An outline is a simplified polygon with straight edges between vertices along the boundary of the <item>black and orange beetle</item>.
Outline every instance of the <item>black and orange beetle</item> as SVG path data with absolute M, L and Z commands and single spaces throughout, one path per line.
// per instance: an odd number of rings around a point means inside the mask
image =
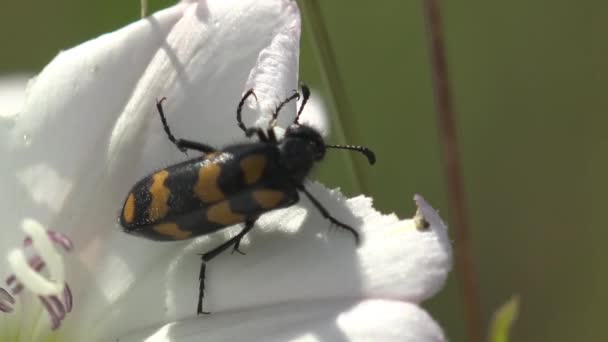
M 280 103 L 274 112 L 268 129 L 248 128 L 242 122 L 241 115 L 244 102 L 251 96 L 255 96 L 253 88 L 244 94 L 237 107 L 237 122 L 248 138 L 256 134 L 259 141 L 230 145 L 219 150 L 204 143 L 175 138 L 168 125 L 162 106 L 165 97 L 157 102 L 157 109 L 168 139 L 183 152 L 194 150 L 202 153 L 202 155 L 157 171 L 137 182 L 127 196 L 120 214 L 120 223 L 127 233 L 154 240 L 169 241 L 182 240 L 212 233 L 236 224 L 244 223 L 244 227 L 238 234 L 219 246 L 203 254 L 199 278 L 199 293 L 197 313 L 204 313 L 202 306 L 206 263 L 229 248 L 240 253 L 239 246 L 242 239 L 253 227 L 259 216 L 274 209 L 290 206 L 298 202 L 300 192 L 306 195 L 323 216 L 333 224 L 352 233 L 359 244 L 359 235 L 352 227 L 337 220 L 308 192 L 303 183 L 315 163 L 323 160 L 327 148 L 347 149 L 363 153 L 371 164 L 375 164 L 375 155 L 370 149 L 360 146 L 326 145 L 319 131 L 297 122 L 310 95 L 310 90 L 302 85 L 302 103 L 292 124 L 286 130 L 283 138 L 279 140 L 275 135 L 273 128 L 282 107 L 293 100 L 300 99 L 298 91 Z

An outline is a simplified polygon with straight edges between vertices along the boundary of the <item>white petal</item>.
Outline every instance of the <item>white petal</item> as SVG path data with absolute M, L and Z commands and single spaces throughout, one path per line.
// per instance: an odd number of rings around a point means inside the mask
M 177 136 L 220 145 L 244 138 L 236 123 L 236 105 L 248 87 L 264 89 L 258 96 L 261 107 L 270 108 L 296 87 L 300 28 L 296 1 L 284 0 L 221 1 L 183 2 L 148 18 L 64 52 L 45 68 L 30 88 L 22 113 L 9 133 L 7 156 L 10 177 L 1 180 L 14 189 L 14 213 L 0 208 L 7 218 L 4 223 L 9 227 L 25 214 L 35 217 L 51 229 L 67 232 L 73 240 L 77 257 L 68 260 L 68 282 L 74 284 L 75 310 L 71 317 L 87 317 L 87 323 L 69 318 L 65 326 L 75 324 L 88 333 L 105 328 L 104 321 L 111 321 L 124 309 L 113 304 L 124 296 L 129 296 L 136 279 L 146 284 L 146 276 L 159 265 L 162 273 L 176 253 L 182 253 L 179 244 L 151 242 L 124 234 L 117 223 L 118 210 L 131 186 L 152 170 L 186 158 L 167 139 L 155 109 L 155 99 L 167 96 L 165 110 L 173 131 Z M 163 316 L 154 311 L 132 319 L 143 322 L 151 315 L 156 323 Z M 251 124 L 257 121 L 260 113 L 248 113 L 244 122 Z M 110 325 L 115 331 L 132 328 L 125 319 L 120 326 Z M 28 135 L 27 143 L 17 138 Z M 294 111 L 285 113 L 293 118 Z M 154 275 L 148 279 L 158 282 Z
M 358 249 L 350 233 L 330 225 L 306 200 L 301 200 L 309 210 L 300 213 L 296 210 L 277 212 L 262 217 L 259 222 L 261 228 L 250 233 L 251 244 L 243 246 L 246 256 L 225 254 L 210 262 L 208 268 L 207 295 L 207 308 L 213 312 L 299 299 L 343 297 L 390 298 L 405 300 L 418 303 L 435 294 L 443 285 L 451 264 L 451 250 L 445 226 L 438 217 L 426 219 L 432 224 L 426 232 L 416 229 L 414 220 L 400 220 L 394 215 L 383 216 L 371 207 L 371 200 L 362 196 L 345 201 L 336 194 L 331 195 L 321 185 L 315 184 L 309 188 L 334 216 L 358 228 L 362 235 L 363 243 Z M 183 261 L 192 265 L 178 268 L 170 286 L 182 296 L 176 295 L 176 307 L 181 311 L 183 307 L 188 307 L 197 293 L 196 282 L 199 267 L 194 255 L 188 255 Z M 194 253 L 204 251 L 218 243 L 214 242 L 194 249 Z M 186 284 L 184 280 L 189 278 L 195 280 L 193 284 Z M 192 297 L 186 295 L 188 287 Z M 288 233 L 297 230 L 295 234 Z
M 440 342 L 446 340 L 440 328 L 425 311 L 412 304 L 401 302 L 377 300 L 369 300 L 358 303 L 347 300 L 331 300 L 300 303 L 281 304 L 243 312 L 231 312 L 198 317 L 165 325 L 161 327 L 146 330 L 120 337 L 120 341 L 173 342 L 202 341 L 294 341 L 303 342 L 326 341 L 359 341 Z M 109 335 L 106 341 L 113 341 L 114 335 Z
M 27 83 L 31 76 L 29 75 L 15 74 L 17 75 L 7 75 L 0 77 L 0 123 L 3 120 L 13 119 L 20 111 L 24 100 Z
M 13 225 L 23 216 L 33 216 L 52 228 L 78 225 L 77 230 L 87 236 L 92 229 L 89 223 L 92 218 L 103 220 L 111 227 L 115 222 L 116 211 L 130 186 L 152 170 L 184 158 L 183 154 L 168 142 L 155 110 L 155 100 L 166 96 L 165 109 L 173 131 L 178 136 L 220 145 L 244 137 L 236 125 L 235 110 L 242 93 L 251 85 L 262 90 L 258 98 L 266 109 L 290 92 L 297 84 L 297 61 L 299 38 L 299 14 L 295 2 L 287 0 L 257 1 L 234 1 L 184 2 L 113 33 L 108 34 L 62 53 L 44 69 L 30 89 L 22 113 L 10 132 L 6 162 L 14 175 L 1 180 L 14 188 L 16 208 L 29 208 L 27 213 L 0 209 L 0 214 L 5 214 Z M 83 212 L 80 218 L 74 216 L 83 206 L 96 207 L 92 214 Z M 260 114 L 251 112 L 245 119 L 248 124 L 255 122 Z M 70 213 L 68 222 L 53 215 L 60 211 Z M 24 174 L 19 181 L 16 174 Z
M 8 143 L 0 143 L 0 156 L 5 161 L 0 168 L 0 181 L 2 185 L 3 195 L 0 200 L 0 214 L 3 219 L 2 232 L 0 240 L 0 250 L 5 252 L 15 247 L 20 246 L 23 238 L 23 233 L 20 227 L 19 221 L 9 221 L 4 214 L 11 213 L 15 214 L 16 208 L 15 198 L 17 194 L 16 187 L 10 163 L 6 162 L 8 159 Z M 30 77 L 27 75 L 0 76 L 0 141 L 7 142 L 10 131 L 14 126 L 22 107 L 25 94 L 25 90 Z M 0 270 L 8 270 L 8 265 L 5 258 L 0 258 Z
M 317 183 L 311 187 L 318 198 L 335 216 L 360 228 L 364 244 L 356 249 L 352 235 L 336 228 L 329 232 L 329 223 L 314 209 L 292 208 L 271 213 L 262 217 L 258 226 L 248 236 L 250 243 L 244 243 L 241 248 L 247 255 L 225 253 L 210 262 L 207 268 L 205 309 L 217 313 L 261 307 L 271 304 L 325 298 L 389 298 L 409 301 L 417 303 L 433 295 L 442 287 L 451 265 L 451 250 L 445 226 L 433 209 L 427 206 L 421 199 L 417 199 L 425 218 L 431 225 L 426 231 L 416 229 L 416 220 L 399 220 L 393 215 L 382 216 L 370 207 L 371 201 L 363 196 L 346 201 L 336 194 L 332 195 Z M 116 309 L 111 316 L 106 314 L 107 326 L 121 322 L 135 328 L 150 326 L 166 320 L 176 320 L 195 315 L 201 254 L 222 243 L 221 234 L 198 239 L 179 250 L 166 254 L 166 259 L 156 259 L 145 279 L 141 280 L 113 305 Z M 125 274 L 126 267 L 112 269 L 121 274 Z M 157 248 L 151 242 L 148 248 Z
M 25 102 L 18 117 L 3 140 L 2 156 L 5 161 L 7 176 L 1 179 L 2 187 L 12 191 L 4 198 L 12 198 L 8 206 L 0 205 L 0 212 L 7 227 L 17 227 L 22 217 L 35 217 L 46 226 L 55 228 L 48 220 L 60 209 L 64 209 L 68 201 L 79 201 L 83 206 L 92 194 L 104 193 L 108 187 L 97 187 L 100 173 L 105 171 L 105 153 L 111 128 L 122 111 L 124 104 L 154 51 L 158 50 L 164 36 L 180 16 L 185 6 L 179 5 L 165 11 L 148 21 L 137 22 L 113 34 L 106 35 L 77 47 L 59 54 L 28 87 Z M 79 181 L 80 194 L 74 194 L 69 191 Z

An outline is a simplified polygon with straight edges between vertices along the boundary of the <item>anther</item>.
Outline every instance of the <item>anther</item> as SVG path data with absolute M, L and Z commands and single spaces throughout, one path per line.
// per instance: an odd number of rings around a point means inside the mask
M 7 313 L 9 313 L 13 311 L 13 305 L 15 304 L 15 300 L 13 296 L 7 291 L 3 288 L 0 288 L 0 311 Z
M 8 258 L 9 263 L 15 274 L 22 284 L 31 291 L 39 295 L 46 296 L 59 294 L 63 291 L 64 283 L 64 268 L 63 261 L 61 256 L 52 245 L 52 241 L 47 232 L 39 222 L 29 219 L 25 219 L 22 224 L 22 228 L 31 241 L 31 243 L 38 253 L 41 262 L 45 263 L 48 268 L 51 280 L 44 277 L 35 268 L 37 263 L 31 265 L 26 259 L 25 253 L 20 250 L 14 250 L 9 253 Z

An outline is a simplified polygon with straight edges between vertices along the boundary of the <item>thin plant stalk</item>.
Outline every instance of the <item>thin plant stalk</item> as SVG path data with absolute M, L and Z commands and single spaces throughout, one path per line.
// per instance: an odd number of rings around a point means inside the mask
M 141 18 L 145 18 L 147 16 L 148 6 L 148 1 L 146 0 L 140 0 L 140 16 Z
M 427 23 L 427 29 L 430 48 L 431 66 L 434 85 L 438 118 L 440 142 L 442 149 L 444 171 L 447 177 L 448 193 L 448 204 L 455 235 L 455 260 L 457 272 L 459 276 L 465 308 L 468 341 L 475 342 L 483 342 L 485 337 L 479 294 L 478 275 L 472 249 L 471 235 L 468 226 L 467 208 L 459 149 L 455 113 L 452 102 L 450 91 L 439 3 L 439 0 L 423 0 L 424 13 Z

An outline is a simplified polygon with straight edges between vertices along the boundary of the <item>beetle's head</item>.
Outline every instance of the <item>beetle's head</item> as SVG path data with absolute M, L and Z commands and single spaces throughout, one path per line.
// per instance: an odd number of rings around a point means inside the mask
M 323 159 L 328 148 L 353 150 L 364 154 L 367 158 L 370 164 L 375 164 L 375 156 L 373 152 L 367 148 L 362 146 L 332 145 L 325 144 L 324 140 L 319 131 L 309 126 L 301 124 L 293 123 L 286 131 L 284 137 L 280 143 L 280 147 L 284 163 L 288 170 L 298 178 L 303 178 L 308 174 L 314 163 Z
M 284 136 L 284 144 L 294 144 L 298 145 L 298 152 L 309 155 L 313 161 L 321 161 L 325 155 L 326 148 L 324 140 L 319 131 L 309 126 L 300 124 L 292 124 L 287 129 Z
M 314 163 L 324 158 L 326 148 L 322 137 L 318 131 L 311 127 L 298 124 L 294 124 L 288 127 L 283 138 L 280 142 L 280 148 L 283 162 L 289 173 L 296 179 L 304 179 L 311 169 Z
M 302 102 L 292 125 L 288 127 L 283 138 L 279 143 L 283 162 L 288 171 L 298 179 L 303 179 L 308 174 L 314 163 L 323 159 L 327 148 L 340 149 L 344 149 L 359 152 L 366 156 L 370 164 L 375 164 L 375 156 L 373 152 L 366 147 L 360 146 L 338 145 L 331 145 L 325 144 L 324 140 L 319 131 L 312 127 L 299 123 L 299 119 L 310 95 L 310 90 L 304 85 L 302 85 Z M 299 99 L 300 93 L 296 93 L 282 102 L 274 113 L 273 117 L 274 123 L 281 108 L 290 101 L 295 99 Z

